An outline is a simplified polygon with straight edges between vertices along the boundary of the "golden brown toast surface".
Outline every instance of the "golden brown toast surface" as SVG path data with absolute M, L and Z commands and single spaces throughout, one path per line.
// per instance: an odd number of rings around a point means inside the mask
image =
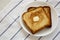
M 48 26 L 51 26 L 51 23 L 50 22 L 52 21 L 48 17 L 52 17 L 49 14 L 46 13 L 50 13 L 47 11 L 45 12 L 44 9 L 49 10 L 45 8 L 43 9 L 42 7 L 40 7 L 36 9 L 36 8 L 33 7 L 33 8 L 28 9 L 28 12 L 24 13 L 23 15 L 22 18 L 24 22 L 26 25 L 31 31 L 33 34 L 39 31 L 38 30 L 40 30 Z M 49 16 L 47 16 L 47 15 L 49 15 Z M 47 14 L 47 15 L 46 15 Z
M 51 20 L 51 10 L 49 6 L 44 6 L 43 7 L 44 10 L 46 14 L 49 19 Z M 39 7 L 29 7 L 27 11 L 27 12 L 32 11 L 40 7 L 42 7 L 43 6 L 39 6 Z M 51 27 L 52 24 L 51 21 L 48 23 L 48 27 Z

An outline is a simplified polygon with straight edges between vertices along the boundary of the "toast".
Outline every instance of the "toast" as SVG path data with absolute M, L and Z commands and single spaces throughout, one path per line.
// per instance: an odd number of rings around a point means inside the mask
M 51 20 L 51 10 L 49 6 L 44 6 L 43 7 L 44 10 L 46 14 L 49 19 Z M 40 7 L 42 7 L 43 6 L 39 6 L 39 7 L 29 7 L 27 11 L 27 12 L 32 11 Z M 51 21 L 50 21 L 48 25 L 49 25 L 48 28 L 50 28 L 52 24 Z
M 28 11 L 26 12 L 22 15 L 22 19 L 28 29 L 28 27 L 31 32 L 34 34 L 39 31 L 47 27 L 51 27 L 51 13 L 50 12 L 48 12 L 48 9 L 45 8 L 44 7 L 39 7 L 37 8 L 37 7 L 35 8 L 33 7 L 33 8 L 28 8 Z M 50 9 L 49 10 L 50 11 Z M 46 9 L 46 10 L 45 9 Z M 47 10 L 47 11 L 46 11 Z M 49 13 L 49 14 L 48 14 Z

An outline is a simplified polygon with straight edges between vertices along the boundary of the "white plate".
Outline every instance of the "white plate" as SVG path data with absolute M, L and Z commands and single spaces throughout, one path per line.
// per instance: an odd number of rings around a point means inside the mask
M 20 15 L 20 23 L 24 30 L 28 33 L 34 36 L 45 36 L 53 32 L 55 29 L 57 25 L 58 21 L 58 17 L 56 11 L 49 3 L 45 2 L 38 1 L 34 1 L 34 2 L 29 3 L 24 9 Z M 51 15 L 52 23 L 52 27 L 48 29 L 44 29 L 40 31 L 35 34 L 33 34 L 27 29 L 29 28 L 26 28 L 22 20 L 22 14 L 27 11 L 28 8 L 31 7 L 38 7 L 39 6 L 49 6 L 51 9 Z

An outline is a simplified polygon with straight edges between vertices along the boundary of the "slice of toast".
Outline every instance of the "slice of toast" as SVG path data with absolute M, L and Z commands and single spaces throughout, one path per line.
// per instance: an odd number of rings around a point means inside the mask
M 33 10 L 25 13 L 22 15 L 22 18 L 25 24 L 30 30 L 33 34 L 39 31 L 39 30 L 43 30 L 42 29 L 47 27 L 52 25 L 48 25 L 51 21 L 47 16 L 45 11 L 44 11 L 43 7 L 39 7 L 39 8 Z M 50 14 L 49 16 L 51 17 Z
M 43 7 L 44 10 L 48 18 L 51 20 L 51 10 L 49 6 L 44 6 Z M 43 6 L 41 6 L 37 7 L 29 7 L 27 11 L 27 12 L 32 11 L 40 7 L 42 7 Z M 48 28 L 50 28 L 52 24 L 51 21 L 50 21 L 48 25 Z
M 52 26 L 51 15 L 51 10 L 49 6 L 45 6 L 43 7 L 46 14 L 50 21 L 48 25 L 50 25 L 47 27 L 51 27 Z

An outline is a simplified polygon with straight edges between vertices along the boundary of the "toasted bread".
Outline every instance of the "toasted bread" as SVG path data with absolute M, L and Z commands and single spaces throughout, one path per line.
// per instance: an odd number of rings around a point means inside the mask
M 51 10 L 49 6 L 44 6 L 43 7 L 44 10 L 48 18 L 51 20 Z M 27 12 L 32 11 L 40 7 L 42 7 L 43 6 L 41 6 L 37 7 L 29 7 L 27 11 Z M 51 21 L 50 21 L 48 25 L 48 28 L 50 28 L 52 24 Z
M 51 23 L 51 18 L 50 20 L 46 14 L 47 12 L 44 11 L 43 7 L 39 7 L 37 8 L 33 8 L 33 10 L 28 9 L 30 10 L 29 11 L 24 13 L 22 16 L 22 18 L 25 24 L 30 30 L 33 34 L 34 34 L 40 30 L 42 30 L 42 29 L 47 27 L 52 25 L 51 24 L 50 21 Z M 49 15 L 50 17 L 52 16 L 50 15 Z M 48 25 L 49 24 L 51 25 Z
M 43 7 L 45 12 L 47 16 L 50 21 L 48 25 L 50 25 L 47 27 L 51 27 L 52 25 L 51 14 L 51 10 L 49 6 L 45 6 Z

